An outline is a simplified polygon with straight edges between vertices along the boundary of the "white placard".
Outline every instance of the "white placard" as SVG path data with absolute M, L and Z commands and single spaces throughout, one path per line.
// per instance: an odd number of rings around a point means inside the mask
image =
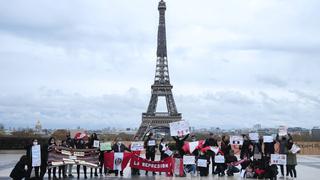
M 259 139 L 259 134 L 257 133 L 249 133 L 249 136 L 250 140 L 254 141 L 258 141 Z
M 140 151 L 144 150 L 144 142 L 140 141 L 136 142 L 132 142 L 131 145 L 131 150 L 134 151 Z
M 41 149 L 40 145 L 33 145 L 32 148 L 32 167 L 37 167 L 41 165 Z
M 100 142 L 98 140 L 94 140 L 93 147 L 98 148 L 100 147 Z
M 194 141 L 196 142 L 189 142 L 189 146 L 190 152 L 191 154 L 196 148 L 199 144 L 199 141 Z
M 216 155 L 219 151 L 219 147 L 215 146 L 210 146 L 210 150 L 214 152 Z
M 72 155 L 70 151 L 65 150 L 61 150 L 61 154 L 70 156 L 71 155 Z
M 286 165 L 287 159 L 287 155 L 283 154 L 271 154 L 271 158 L 270 162 L 271 164 L 280 165 Z
M 225 159 L 223 155 L 219 155 L 215 156 L 215 163 L 225 163 Z
M 207 167 L 207 160 L 205 159 L 198 159 L 197 162 L 197 166 L 200 167 Z
M 272 143 L 273 141 L 273 137 L 271 136 L 263 136 L 263 142 L 266 143 Z
M 156 141 L 154 140 L 149 140 L 148 142 L 148 146 L 156 146 Z
M 85 155 L 85 153 L 83 152 L 74 152 L 73 155 L 75 156 L 84 157 Z
M 180 136 L 178 137 L 184 136 L 190 133 L 189 128 L 189 123 L 185 121 L 179 121 L 177 122 L 169 123 L 170 129 L 170 135 L 173 136 Z
M 243 137 L 241 136 L 231 136 L 230 139 L 230 144 L 235 145 L 242 145 L 243 143 Z
M 77 160 L 77 156 L 69 156 L 69 159 L 73 160 Z
M 295 154 L 301 150 L 301 149 L 298 145 L 294 144 L 293 144 L 292 148 L 289 150 L 294 154 Z
M 172 151 L 168 149 L 168 151 L 167 149 L 164 153 L 168 155 L 169 156 L 170 156 L 174 153 Z
M 190 156 L 184 155 L 183 158 L 183 164 L 186 165 L 195 164 L 195 156 Z
M 280 126 L 279 129 L 279 134 L 278 132 L 279 136 L 286 136 L 287 134 L 287 128 L 288 130 L 287 126 Z

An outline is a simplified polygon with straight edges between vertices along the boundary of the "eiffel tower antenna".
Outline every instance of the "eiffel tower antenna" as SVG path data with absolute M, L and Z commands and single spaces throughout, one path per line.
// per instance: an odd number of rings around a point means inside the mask
M 155 74 L 154 83 L 151 87 L 152 91 L 150 100 L 147 111 L 146 113 L 142 113 L 142 122 L 137 132 L 136 136 L 141 140 L 150 130 L 159 128 L 160 129 L 166 129 L 167 132 L 169 128 L 169 123 L 182 120 L 181 114 L 177 110 L 173 96 L 172 91 L 173 86 L 170 83 L 168 63 L 167 55 L 166 34 L 165 18 L 166 4 L 163 0 L 161 0 L 158 5 L 159 17 L 158 33 L 157 42 L 157 54 L 156 69 Z M 166 100 L 167 112 L 156 112 L 158 99 L 161 96 L 165 97 Z

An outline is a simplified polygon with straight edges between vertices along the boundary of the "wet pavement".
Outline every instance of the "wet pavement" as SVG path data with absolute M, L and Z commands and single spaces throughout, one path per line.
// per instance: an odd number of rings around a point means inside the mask
M 199 179 L 203 180 L 207 179 L 209 180 L 213 179 L 228 180 L 235 180 L 242 179 L 238 173 L 233 177 L 221 177 L 210 175 L 207 177 L 198 177 L 200 176 L 193 177 L 189 174 L 185 178 L 175 177 L 166 177 L 163 172 L 162 175 L 157 174 L 156 176 L 152 176 L 152 173 L 149 173 L 149 176 L 145 176 L 144 171 L 141 171 L 141 176 L 137 177 L 131 177 L 131 171 L 129 167 L 124 170 L 124 177 L 117 177 L 113 174 L 106 176 L 90 177 L 90 173 L 87 173 L 88 179 L 146 179 L 168 180 L 177 179 L 195 179 L 195 180 Z M 320 179 L 320 155 L 299 155 L 298 158 L 297 173 L 298 179 L 305 180 L 313 180 Z M 0 151 L 0 179 L 10 179 L 9 175 L 16 163 L 24 152 L 25 151 Z M 74 177 L 76 177 L 76 170 L 74 165 L 73 172 Z M 84 179 L 84 175 L 82 173 L 80 179 Z M 278 178 L 281 179 L 291 179 L 289 178 Z M 155 157 L 158 159 L 160 157 Z M 77 178 L 72 178 L 75 179 Z

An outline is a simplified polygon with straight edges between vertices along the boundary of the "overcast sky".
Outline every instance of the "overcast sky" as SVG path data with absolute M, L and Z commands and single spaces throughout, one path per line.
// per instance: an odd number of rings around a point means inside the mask
M 34 127 L 36 121 L 40 120 L 44 128 L 74 128 L 78 126 L 91 129 L 109 127 L 138 127 L 141 122 L 141 113 L 146 111 L 154 78 L 156 58 L 156 42 L 158 19 L 157 0 L 99 0 L 93 1 L 77 0 L 61 1 L 51 0 L 11 0 L 0 2 L 0 122 L 7 127 Z M 282 125 L 309 127 L 320 125 L 320 10 L 320 0 L 202 0 L 198 1 L 184 0 L 167 0 L 166 18 L 169 70 L 174 96 L 178 110 L 191 125 L 197 127 L 220 127 L 225 129 L 250 127 L 260 122 L 264 128 Z M 159 111 L 165 110 L 160 100 Z

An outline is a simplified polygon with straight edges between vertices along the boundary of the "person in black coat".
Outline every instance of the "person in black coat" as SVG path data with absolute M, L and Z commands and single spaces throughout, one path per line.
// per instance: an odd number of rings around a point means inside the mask
M 153 137 L 153 133 L 150 133 L 147 138 L 144 142 L 144 147 L 146 151 L 146 159 L 149 160 L 154 161 L 155 159 L 156 150 L 157 144 L 156 146 L 156 141 Z M 146 170 L 145 175 L 148 175 L 148 171 L 147 172 Z M 154 173 L 153 171 L 153 175 L 156 175 L 155 171 Z
M 89 142 L 89 149 L 93 149 L 97 147 L 94 147 L 94 141 L 99 141 L 99 140 L 96 133 L 95 133 L 91 134 L 91 136 Z M 93 168 L 90 168 L 90 177 L 92 177 L 93 175 Z M 97 168 L 95 168 L 95 172 L 94 175 L 96 177 L 98 176 L 97 172 Z M 100 172 L 102 172 L 101 167 L 101 161 L 100 164 Z M 99 159 L 100 161 L 100 158 Z
M 251 155 L 252 157 L 252 152 L 250 148 L 251 145 L 252 147 L 252 144 L 247 135 L 242 135 L 243 137 L 243 143 L 241 147 L 240 145 L 240 151 L 241 149 L 240 155 L 240 159 L 242 159 L 246 158 L 250 159 Z M 242 163 L 241 164 L 241 169 L 246 169 L 248 164 L 249 163 L 244 162 Z
M 78 139 L 75 145 L 76 145 L 76 149 L 86 149 L 87 147 L 87 146 L 83 139 Z M 84 176 L 85 180 L 87 177 L 87 168 L 84 164 L 83 166 Z M 80 165 L 77 165 L 77 178 L 81 177 L 80 176 Z
M 25 169 L 26 164 L 27 166 L 28 160 L 28 159 L 26 155 L 23 155 L 17 163 L 14 168 L 10 174 L 10 177 L 14 180 L 22 180 L 22 179 L 27 177 L 27 171 Z
M 39 168 L 40 168 L 39 166 L 35 167 L 32 166 L 32 147 L 38 145 L 38 141 L 37 139 L 33 139 L 32 142 L 32 144 L 27 145 L 26 149 L 27 165 L 28 169 L 27 167 L 27 177 L 24 179 L 30 179 L 31 174 L 33 167 L 35 171 L 35 179 L 40 179 Z
M 131 152 L 131 150 L 124 145 L 121 141 L 121 138 L 117 138 L 115 143 L 112 147 L 113 152 L 123 152 L 127 151 Z M 118 176 L 119 171 L 117 170 L 113 171 L 115 172 L 115 176 Z M 123 170 L 120 171 L 120 176 L 123 176 Z
M 210 133 L 208 138 L 206 139 L 204 144 L 203 147 L 209 147 L 207 146 L 213 147 L 211 146 L 218 147 L 217 139 L 215 137 L 213 133 Z M 212 166 L 212 174 L 215 174 L 215 167 L 216 165 L 214 160 L 215 158 L 215 153 L 213 153 L 212 151 L 207 153 L 210 153 L 208 154 L 211 158 Z
M 183 158 L 183 155 L 185 155 L 185 153 L 182 147 L 183 147 L 185 141 L 189 136 L 189 134 L 183 137 L 174 136 L 172 137 L 175 141 L 177 150 L 178 150 L 179 154 L 179 158 Z

